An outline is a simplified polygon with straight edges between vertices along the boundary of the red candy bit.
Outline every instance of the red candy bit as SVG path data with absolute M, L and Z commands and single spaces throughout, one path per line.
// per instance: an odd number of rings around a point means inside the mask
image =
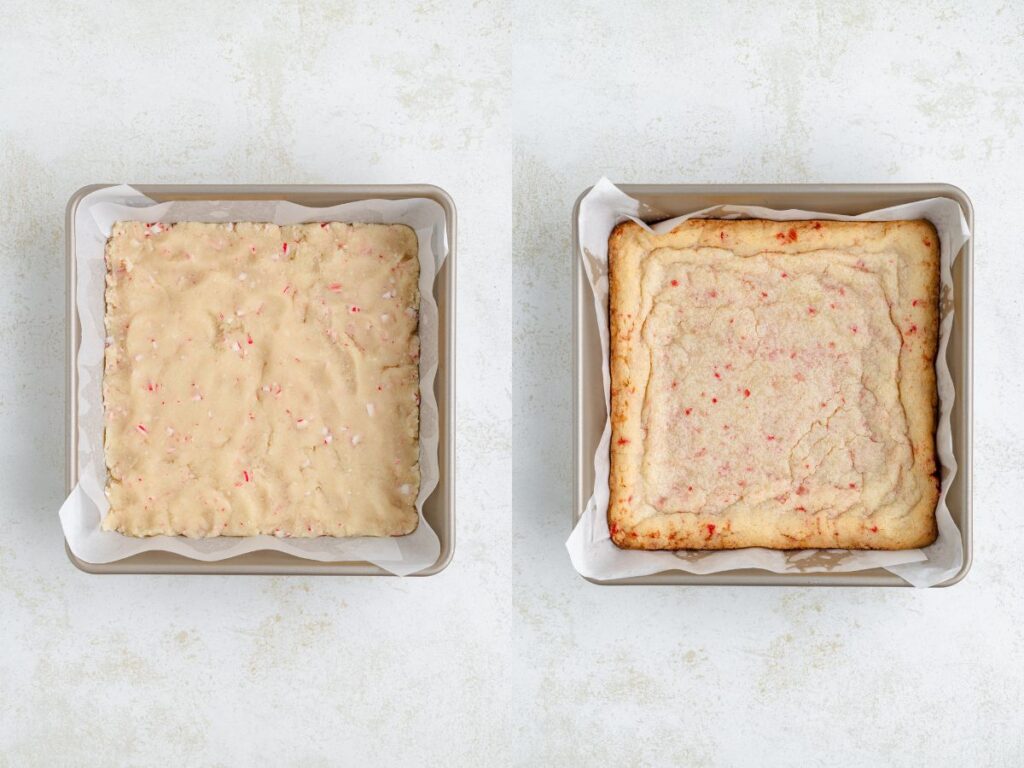
M 870 527 L 871 532 L 876 533 L 878 532 L 878 527 L 877 525 Z
M 678 385 L 678 383 L 677 381 L 673 381 L 671 384 L 671 388 L 674 389 L 676 389 Z
M 925 237 L 922 241 L 925 246 L 930 248 L 932 244 L 930 239 Z
M 912 335 L 916 333 L 918 329 L 917 325 L 913 323 L 907 331 L 907 335 Z
M 788 273 L 784 272 L 782 273 L 781 274 L 781 278 L 785 279 L 786 278 L 788 277 Z
M 693 491 L 693 487 L 692 485 L 688 485 L 687 488 L 688 492 L 692 492 Z
M 612 536 L 616 535 L 619 529 L 618 528 L 617 524 L 613 522 L 609 526 L 609 530 Z
M 282 252 L 287 255 L 288 249 L 288 244 L 289 243 L 285 242 L 282 245 Z
M 678 287 L 679 283 L 678 280 L 674 279 L 673 278 L 670 282 L 673 287 Z
M 799 238 L 796 231 L 795 228 L 790 228 L 787 233 L 787 236 L 790 241 L 795 241 Z
M 708 523 L 706 526 L 708 533 L 707 538 L 710 539 L 714 534 L 716 530 L 716 525 L 712 523 Z
M 919 300 L 918 299 L 914 299 L 911 303 L 913 307 L 914 307 L 918 306 L 919 302 Z
M 618 445 L 621 446 L 628 444 L 630 442 L 628 439 L 624 438 L 619 438 L 617 442 Z
M 243 470 L 243 474 L 244 480 L 246 483 L 250 482 L 250 476 L 248 472 L 249 471 Z
M 717 298 L 718 294 L 716 290 L 710 290 L 707 295 L 711 298 Z
M 148 434 L 148 431 L 146 427 L 142 424 L 137 424 L 136 428 L 140 433 L 144 434 Z
M 760 294 L 762 298 L 766 298 L 768 297 L 768 293 L 764 291 L 761 291 Z
M 767 435 L 766 438 L 769 441 L 774 441 L 776 440 L 776 436 L 774 435 Z
M 817 313 L 817 310 L 813 307 L 808 307 L 807 309 L 809 314 L 813 316 Z
M 849 482 L 849 488 L 852 489 L 856 489 L 857 486 L 856 483 L 851 482 L 850 484 Z
M 805 507 L 801 506 L 799 506 L 795 508 L 795 511 L 801 512 L 805 512 L 807 511 Z
M 291 286 L 290 285 L 286 285 L 282 290 L 282 294 L 287 294 L 291 288 Z
M 329 223 L 327 222 L 321 222 L 320 225 L 321 228 L 327 228 L 329 225 Z
M 858 333 L 858 327 L 856 326 L 851 326 L 851 330 L 854 334 Z
M 692 407 L 689 407 L 684 410 L 684 415 L 688 416 L 692 414 Z
M 342 283 L 332 283 L 328 286 L 328 290 L 332 292 L 339 293 L 342 289 Z
M 715 378 L 720 380 L 721 379 L 721 375 L 717 371 L 713 373 Z
M 743 389 L 743 394 L 745 398 L 749 398 L 752 392 L 748 389 Z
M 252 339 L 251 335 L 247 335 L 247 342 L 249 345 L 253 345 L 254 344 L 253 337 Z
M 718 401 L 718 399 L 713 397 L 711 401 L 713 402 L 711 403 L 717 403 Z
M 808 489 L 805 486 L 801 485 L 796 489 L 796 494 L 799 495 L 805 495 L 808 493 Z
M 357 306 L 354 305 L 350 307 L 350 313 L 355 314 L 361 312 L 361 308 Z
M 814 230 L 818 230 L 822 228 L 822 224 L 819 220 L 814 223 Z

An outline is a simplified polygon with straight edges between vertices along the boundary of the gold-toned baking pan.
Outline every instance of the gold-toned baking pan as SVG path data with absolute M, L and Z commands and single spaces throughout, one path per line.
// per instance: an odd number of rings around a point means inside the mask
M 436 201 L 445 210 L 448 252 L 434 285 L 439 314 L 439 363 L 434 385 L 440 424 L 438 485 L 423 505 L 423 514 L 440 540 L 439 560 L 414 576 L 432 576 L 447 567 L 453 555 L 455 543 L 455 407 L 456 207 L 446 191 L 431 185 L 211 185 L 131 185 L 158 203 L 173 200 L 280 200 L 313 207 L 327 207 L 358 200 L 379 199 L 426 198 Z M 101 564 L 86 563 L 67 550 L 69 559 L 81 570 L 101 574 L 163 573 L 188 574 L 392 575 L 368 562 L 321 562 L 299 558 L 276 551 L 260 551 L 214 562 L 201 562 L 163 551 L 142 553 L 116 562 Z M 94 184 L 78 190 L 69 200 L 66 212 L 67 308 L 66 482 L 68 493 L 77 483 L 78 410 L 77 405 L 77 355 L 80 339 L 80 325 L 76 307 L 75 210 L 84 196 L 111 184 Z
M 851 215 L 935 197 L 951 198 L 961 207 L 972 234 L 952 263 L 954 323 L 946 355 L 956 394 L 951 413 L 953 452 L 959 468 L 947 495 L 947 506 L 963 537 L 963 564 L 958 573 L 938 586 L 950 586 L 964 578 L 972 562 L 972 339 L 973 335 L 972 278 L 974 216 L 972 203 L 963 191 L 949 184 L 635 185 L 623 184 L 618 187 L 653 211 L 651 221 L 664 220 L 719 204 L 750 205 L 780 210 L 799 209 Z M 594 455 L 607 419 L 602 374 L 602 350 L 596 322 L 593 297 L 578 251 L 578 205 L 589 189 L 578 197 L 572 213 L 573 397 L 573 490 L 572 525 L 579 520 L 595 485 Z M 750 568 L 702 575 L 673 570 L 640 577 L 610 580 L 588 579 L 602 585 L 896 586 L 908 586 L 907 582 L 887 570 L 879 568 L 849 573 L 774 573 Z

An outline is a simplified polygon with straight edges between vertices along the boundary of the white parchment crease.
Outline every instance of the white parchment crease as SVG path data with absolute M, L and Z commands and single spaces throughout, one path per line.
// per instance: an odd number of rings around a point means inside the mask
M 78 482 L 59 512 L 67 545 L 78 558 L 91 563 L 108 563 L 147 551 L 166 551 L 203 561 L 216 561 L 259 550 L 273 550 L 315 561 L 367 561 L 397 575 L 408 575 L 434 564 L 440 553 L 439 539 L 422 515 L 423 504 L 438 483 L 439 416 L 433 388 L 438 362 L 438 310 L 434 295 L 434 281 L 448 250 L 444 208 L 432 200 L 421 198 L 358 201 L 326 208 L 313 208 L 282 201 L 179 201 L 157 204 L 128 185 L 97 190 L 80 200 L 74 222 L 77 277 L 77 309 L 81 324 L 81 342 L 77 359 L 78 392 L 70 394 L 78 400 Z M 220 537 L 205 539 L 168 536 L 137 538 L 101 530 L 100 522 L 110 505 L 105 495 L 106 469 L 103 448 L 102 376 L 105 333 L 104 326 L 105 244 L 115 222 L 126 220 L 169 223 L 184 221 L 219 222 L 239 221 L 268 222 L 281 225 L 326 221 L 406 224 L 415 230 L 419 242 L 420 288 L 420 490 L 415 504 L 420 517 L 417 529 L 407 536 L 343 538 Z
M 608 420 L 594 456 L 595 480 L 594 492 L 566 544 L 574 566 L 581 575 L 602 580 L 646 575 L 674 569 L 696 574 L 707 574 L 750 567 L 779 573 L 848 572 L 883 567 L 917 587 L 933 586 L 958 573 L 963 561 L 962 537 L 947 508 L 946 496 L 958 468 L 953 453 L 950 415 L 956 393 L 945 356 L 953 323 L 952 301 L 941 305 L 939 345 L 936 364 L 939 411 L 936 446 L 942 470 L 941 489 L 937 510 L 938 539 L 926 548 L 903 551 L 812 550 L 785 552 L 760 548 L 702 552 L 621 550 L 611 542 L 607 524 L 610 424 Z M 660 235 L 690 218 L 760 218 L 778 220 L 818 219 L 844 221 L 870 220 L 877 221 L 926 218 L 934 224 L 940 236 L 940 296 L 952 296 L 951 262 L 971 234 L 959 205 L 951 199 L 935 198 L 851 216 L 800 210 L 779 211 L 753 206 L 719 205 L 649 226 L 641 218 L 653 218 L 657 215 L 603 177 L 580 203 L 578 225 L 580 255 L 594 295 L 597 321 L 603 352 L 603 375 L 606 410 L 610 391 L 608 311 L 607 247 L 611 231 L 618 222 L 630 219 Z

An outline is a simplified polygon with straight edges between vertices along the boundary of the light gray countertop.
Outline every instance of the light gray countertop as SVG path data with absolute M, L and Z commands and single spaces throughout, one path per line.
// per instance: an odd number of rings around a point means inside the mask
M 507 3 L 97 3 L 76 5 L 19 1 L 0 12 L 0 462 L 0 767 L 65 765 L 1015 765 L 1024 760 L 1024 528 L 1020 521 L 1024 433 L 1020 202 L 1024 197 L 1024 8 L 1007 3 Z M 570 515 L 570 208 L 578 193 L 601 175 L 633 182 L 949 182 L 966 189 L 975 204 L 975 566 L 964 582 L 946 590 L 600 588 L 575 575 L 564 550 Z M 434 183 L 450 192 L 459 208 L 457 548 L 452 566 L 433 578 L 92 577 L 76 571 L 65 557 L 56 513 L 64 494 L 64 205 L 72 191 L 97 182 Z

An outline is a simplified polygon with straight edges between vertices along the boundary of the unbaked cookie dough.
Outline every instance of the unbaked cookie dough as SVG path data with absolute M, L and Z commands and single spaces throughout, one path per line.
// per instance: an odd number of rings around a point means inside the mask
M 102 528 L 133 536 L 180 535 L 195 537 L 271 535 L 300 537 L 404 535 L 416 529 L 419 480 L 418 250 L 415 232 L 403 225 L 325 223 L 283 226 L 261 223 L 180 223 L 169 225 L 124 222 L 116 224 L 107 245 L 106 344 L 103 387 L 109 508 Z

